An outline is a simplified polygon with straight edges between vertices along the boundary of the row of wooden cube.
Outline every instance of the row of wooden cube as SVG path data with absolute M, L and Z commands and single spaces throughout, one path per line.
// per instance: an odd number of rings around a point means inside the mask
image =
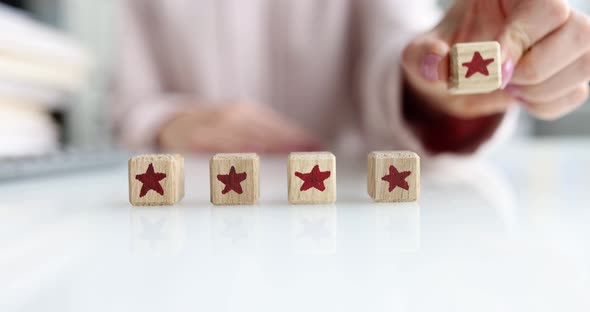
M 179 155 L 143 155 L 129 159 L 129 197 L 132 205 L 171 205 L 181 200 L 184 195 L 184 159 Z M 370 196 L 377 202 L 400 202 L 415 201 L 419 198 L 420 184 L 420 161 L 417 153 L 400 151 L 371 152 L 368 157 L 368 168 L 367 189 Z M 258 201 L 260 192 L 259 173 L 259 155 L 250 153 L 241 154 L 217 154 L 210 161 L 210 186 L 211 202 L 216 205 L 254 204 Z M 304 153 L 291 153 L 288 158 L 288 199 L 291 204 L 317 204 L 332 203 L 336 201 L 336 157 L 330 152 L 306 152 Z

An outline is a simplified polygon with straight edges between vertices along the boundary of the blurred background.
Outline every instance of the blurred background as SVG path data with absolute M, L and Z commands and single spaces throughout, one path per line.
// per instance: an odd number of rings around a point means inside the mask
M 0 0 L 0 24 L 3 28 L 0 38 L 0 156 L 16 156 L 40 154 L 66 146 L 101 148 L 111 146 L 112 142 L 108 128 L 107 107 L 110 71 L 114 62 L 114 53 L 117 40 L 117 0 L 88 1 L 70 0 Z M 587 105 L 578 112 L 556 122 L 544 122 L 533 120 L 523 114 L 519 136 L 590 136 L 590 106 Z M 590 13 L 590 2 L 586 0 L 577 0 L 569 3 L 580 9 Z M 440 1 L 442 6 L 449 1 Z

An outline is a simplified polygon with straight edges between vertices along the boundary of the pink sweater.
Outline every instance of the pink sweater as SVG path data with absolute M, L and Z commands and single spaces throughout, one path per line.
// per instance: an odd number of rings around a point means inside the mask
M 412 99 L 404 98 L 400 64 L 400 52 L 414 36 L 438 23 L 440 15 L 434 0 L 179 0 L 153 1 L 129 0 L 124 2 L 120 63 L 117 67 L 115 100 L 113 108 L 115 132 L 126 145 L 136 148 L 153 147 L 158 129 L 173 114 L 196 107 L 215 107 L 236 99 L 248 99 L 257 105 L 266 105 L 308 128 L 326 142 L 335 142 L 345 133 L 361 138 L 361 149 L 408 149 L 423 154 L 429 151 L 472 151 L 492 136 L 501 120 L 501 116 L 470 122 L 421 116 L 420 110 L 412 107 Z M 483 122 L 488 124 L 485 131 L 477 130 Z

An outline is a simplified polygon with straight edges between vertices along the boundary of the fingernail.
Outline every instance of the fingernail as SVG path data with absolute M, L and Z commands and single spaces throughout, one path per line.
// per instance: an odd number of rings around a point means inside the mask
M 518 102 L 522 104 L 527 104 L 527 100 L 524 97 L 521 88 L 515 85 L 510 84 L 505 87 L 507 88 L 503 89 L 508 93 Z
M 522 97 L 522 93 L 521 89 L 517 86 L 515 85 L 509 84 L 503 89 L 509 94 L 516 99 L 518 99 Z
M 422 75 L 426 80 L 435 82 L 439 80 L 438 68 L 439 63 L 442 61 L 442 57 L 438 55 L 432 53 L 424 57 L 420 70 Z
M 505 89 L 507 87 L 511 80 L 514 73 L 515 66 L 513 60 L 510 58 L 503 64 L 502 69 L 502 78 L 503 80 L 501 89 Z

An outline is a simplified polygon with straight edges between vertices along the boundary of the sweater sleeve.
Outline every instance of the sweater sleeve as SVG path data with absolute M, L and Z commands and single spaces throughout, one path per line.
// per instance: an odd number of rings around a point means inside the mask
M 421 99 L 413 95 L 405 83 L 400 63 L 402 51 L 415 36 L 434 27 L 442 15 L 435 1 L 429 0 L 404 1 L 381 0 L 377 1 L 365 1 L 359 17 L 363 50 L 360 62 L 358 92 L 361 109 L 363 129 L 367 149 L 407 149 L 415 151 L 425 157 L 446 153 L 473 153 L 480 150 L 487 143 L 504 136 L 515 123 L 516 118 L 511 118 L 514 114 L 505 114 L 470 120 L 464 120 L 433 114 L 422 109 L 419 103 Z
M 117 140 L 126 147 L 137 149 L 151 148 L 156 145 L 157 136 L 161 127 L 176 114 L 189 109 L 189 100 L 183 95 L 167 91 L 163 87 L 154 50 L 150 46 L 151 42 L 149 20 L 149 8 L 144 1 L 122 1 L 120 36 L 118 63 L 115 69 L 112 102 L 111 100 L 112 127 Z

